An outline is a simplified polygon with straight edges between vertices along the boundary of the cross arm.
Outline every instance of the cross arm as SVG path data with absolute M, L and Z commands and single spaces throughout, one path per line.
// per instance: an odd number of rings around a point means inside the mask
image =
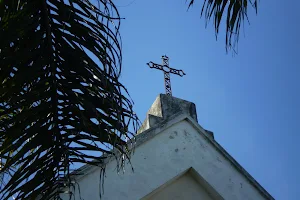
M 172 68 L 170 68 L 170 73 L 178 75 L 182 77 L 183 75 L 187 75 L 182 71 L 184 70 L 179 70 Z
M 161 70 L 163 70 L 163 66 L 159 64 L 154 63 L 150 61 L 150 62 L 146 64 L 151 68 L 155 68 Z

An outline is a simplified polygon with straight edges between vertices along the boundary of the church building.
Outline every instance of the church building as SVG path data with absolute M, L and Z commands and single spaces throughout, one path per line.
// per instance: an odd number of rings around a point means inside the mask
M 104 189 L 101 199 L 104 200 L 270 200 L 274 199 L 245 169 L 230 156 L 214 138 L 213 132 L 206 130 L 198 124 L 195 104 L 188 101 L 173 97 L 170 95 L 160 94 L 156 99 L 148 112 L 145 120 L 136 137 L 135 153 L 131 156 L 131 166 L 127 163 L 125 167 L 126 171 L 118 173 L 116 169 L 117 163 L 116 159 L 108 159 L 107 161 L 104 182 Z M 80 188 L 75 190 L 75 200 L 100 200 L 100 179 L 101 168 L 93 166 L 83 166 L 79 170 L 82 175 L 77 175 L 75 178 Z M 62 199 L 69 199 L 68 195 L 61 195 Z M 132 165 L 134 171 L 130 170 Z

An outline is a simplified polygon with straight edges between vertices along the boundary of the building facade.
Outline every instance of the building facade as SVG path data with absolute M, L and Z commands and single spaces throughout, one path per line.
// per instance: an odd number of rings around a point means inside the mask
M 198 124 L 195 104 L 190 102 L 166 95 L 160 94 L 148 111 L 146 119 L 143 124 L 136 137 L 136 144 L 134 153 L 131 158 L 131 163 L 134 171 L 131 170 L 131 165 L 127 164 L 124 173 L 117 173 L 116 169 L 117 163 L 113 158 L 107 161 L 104 183 L 104 192 L 101 199 L 106 200 L 222 200 L 272 200 L 274 198 L 214 140 L 213 133 L 204 129 Z M 77 176 L 76 180 L 80 188 L 75 190 L 75 199 L 94 200 L 100 200 L 100 168 L 92 166 L 85 166 L 80 169 L 83 175 Z M 68 195 L 62 195 L 62 199 L 69 199 Z

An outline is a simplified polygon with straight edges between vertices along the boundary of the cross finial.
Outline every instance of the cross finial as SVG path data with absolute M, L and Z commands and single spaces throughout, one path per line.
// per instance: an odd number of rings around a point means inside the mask
M 179 75 L 180 76 L 187 75 L 182 71 L 184 70 L 180 70 L 174 69 L 169 67 L 169 58 L 165 55 L 163 55 L 162 58 L 162 65 L 158 64 L 156 64 L 150 61 L 150 62 L 146 64 L 151 68 L 153 68 L 161 70 L 164 72 L 164 76 L 165 86 L 166 94 L 172 96 L 171 84 L 170 79 L 170 73 Z

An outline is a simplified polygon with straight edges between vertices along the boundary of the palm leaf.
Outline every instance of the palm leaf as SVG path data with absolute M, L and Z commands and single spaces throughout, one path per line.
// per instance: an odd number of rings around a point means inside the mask
M 201 12 L 201 16 L 205 16 L 204 17 L 206 21 L 206 26 L 211 19 L 213 21 L 216 35 L 216 39 L 218 37 L 220 25 L 222 21 L 224 15 L 226 15 L 226 37 L 225 41 L 226 45 L 226 51 L 231 50 L 236 51 L 237 45 L 239 40 L 239 36 L 241 25 L 246 19 L 249 23 L 247 12 L 248 6 L 251 5 L 254 9 L 257 14 L 257 8 L 258 0 L 204 0 Z M 189 0 L 189 8 L 194 4 L 194 0 Z
M 132 109 L 132 102 L 125 87 L 118 80 L 121 70 L 121 42 L 119 32 L 120 19 L 116 8 L 111 1 L 99 0 L 94 4 L 87 0 L 0 0 L 0 7 L 0 103 L 0 172 L 7 180 L 0 185 L 0 199 L 6 200 L 13 196 L 17 199 L 34 199 L 38 196 L 43 199 L 58 198 L 59 192 L 64 185 L 71 187 L 70 163 L 98 165 L 105 170 L 105 166 L 102 160 L 101 153 L 122 155 L 119 157 L 128 159 L 130 152 L 124 138 L 130 138 L 137 128 L 138 120 Z M 89 151 L 101 152 L 97 155 L 90 155 Z M 133 126 L 134 131 L 128 132 L 129 126 Z M 108 150 L 105 145 L 111 146 L 113 151 Z

